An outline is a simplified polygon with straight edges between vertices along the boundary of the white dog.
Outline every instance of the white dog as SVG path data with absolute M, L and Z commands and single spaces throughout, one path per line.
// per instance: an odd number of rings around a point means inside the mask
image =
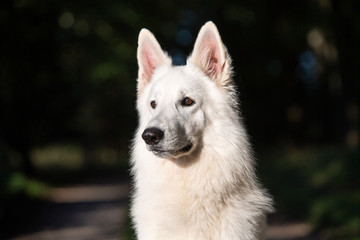
M 170 58 L 161 48 L 152 33 L 145 29 L 140 30 L 137 56 L 139 67 L 137 92 L 138 96 L 137 107 L 139 114 L 139 124 L 136 134 L 132 151 L 132 172 L 135 182 L 131 213 L 138 240 L 175 240 L 232 240 L 263 239 L 266 225 L 266 215 L 272 208 L 271 200 L 260 186 L 255 175 L 254 163 L 246 132 L 239 116 L 235 87 L 232 78 L 231 60 L 216 27 L 211 21 L 202 27 L 196 41 L 193 52 L 187 60 L 187 66 L 173 66 Z

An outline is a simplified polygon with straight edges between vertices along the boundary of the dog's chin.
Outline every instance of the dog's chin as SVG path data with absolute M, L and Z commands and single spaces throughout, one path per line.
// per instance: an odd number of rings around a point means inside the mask
M 183 147 L 176 150 L 171 150 L 155 146 L 151 146 L 147 145 L 148 150 L 158 157 L 168 159 L 175 159 L 183 156 L 188 155 L 192 152 L 194 148 L 194 144 L 190 143 L 189 144 Z

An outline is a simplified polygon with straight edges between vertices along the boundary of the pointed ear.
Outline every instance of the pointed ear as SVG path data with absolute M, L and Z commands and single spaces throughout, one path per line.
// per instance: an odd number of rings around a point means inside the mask
M 139 34 L 138 42 L 137 57 L 139 67 L 138 76 L 138 93 L 142 92 L 143 88 L 150 82 L 155 69 L 165 64 L 171 66 L 171 60 L 165 52 L 161 48 L 159 44 L 154 36 L 150 31 L 146 29 L 142 29 Z
M 214 23 L 209 21 L 202 27 L 195 42 L 193 52 L 189 58 L 187 62 L 191 62 L 197 66 L 206 74 L 220 86 L 225 85 L 231 80 L 232 71 L 231 64 L 231 59 L 227 52 L 226 47 L 224 46 L 218 31 Z

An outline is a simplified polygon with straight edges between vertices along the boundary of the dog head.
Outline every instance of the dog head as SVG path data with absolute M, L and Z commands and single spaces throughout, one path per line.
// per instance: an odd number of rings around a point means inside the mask
M 217 96 L 232 88 L 231 79 L 231 60 L 222 42 L 216 26 L 212 22 L 208 22 L 201 28 L 192 53 L 187 60 L 187 66 L 173 66 L 170 58 L 162 49 L 152 33 L 146 29 L 142 29 L 139 36 L 137 56 L 139 68 L 137 90 L 138 97 L 137 106 L 140 119 L 138 132 L 146 144 L 148 150 L 153 152 L 157 156 L 163 158 L 177 158 L 185 155 L 189 155 L 197 149 L 200 145 L 203 133 L 207 125 L 209 111 L 216 111 L 216 108 L 211 108 L 212 104 L 216 106 Z

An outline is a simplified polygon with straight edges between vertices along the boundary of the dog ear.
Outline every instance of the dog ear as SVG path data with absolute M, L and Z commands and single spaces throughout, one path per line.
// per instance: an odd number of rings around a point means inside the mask
M 231 63 L 231 59 L 227 52 L 227 50 L 222 41 L 216 26 L 213 22 L 209 21 L 202 27 L 195 42 L 194 48 L 192 53 L 188 60 L 197 66 L 220 86 L 227 85 L 231 79 L 232 71 Z
M 142 29 L 139 34 L 138 42 L 137 57 L 139 67 L 138 76 L 138 93 L 141 93 L 144 87 L 150 82 L 155 69 L 165 64 L 171 66 L 171 60 L 165 52 L 161 48 L 159 44 L 154 36 L 150 31 L 146 29 Z

